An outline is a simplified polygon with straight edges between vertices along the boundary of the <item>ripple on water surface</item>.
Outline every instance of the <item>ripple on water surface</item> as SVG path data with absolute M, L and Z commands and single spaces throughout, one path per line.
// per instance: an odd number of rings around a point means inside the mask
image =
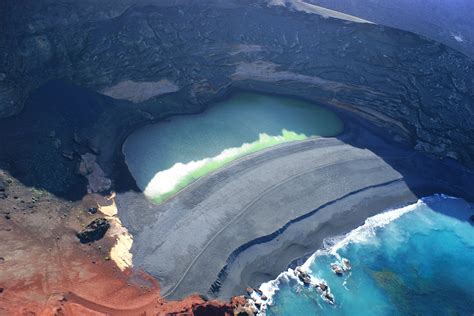
M 140 189 L 150 198 L 158 204 L 198 178 L 215 170 L 242 156 L 282 143 L 301 140 L 316 136 L 335 136 L 343 131 L 343 123 L 333 112 L 310 103 L 296 99 L 247 93 L 238 93 L 224 101 L 212 105 L 205 112 L 196 115 L 176 116 L 168 120 L 144 127 L 131 134 L 125 142 L 123 149 L 127 164 Z

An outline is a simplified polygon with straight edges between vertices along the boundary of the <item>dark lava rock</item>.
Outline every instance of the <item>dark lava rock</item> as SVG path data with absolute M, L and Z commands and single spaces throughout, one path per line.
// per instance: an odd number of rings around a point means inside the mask
M 232 311 L 232 307 L 222 304 L 218 304 L 204 303 L 206 304 L 196 305 L 198 306 L 193 306 L 192 314 L 198 316 L 198 315 L 207 316 L 220 316 L 231 315 Z
M 276 6 L 268 6 L 265 0 L 204 1 L 140 0 L 67 1 L 67 7 L 61 1 L 43 0 L 27 6 L 21 1 L 1 1 L 3 12 L 8 12 L 8 18 L 3 18 L 0 54 L 4 66 L 0 73 L 0 117 L 8 117 L 30 109 L 24 106 L 29 94 L 39 86 L 68 77 L 72 84 L 93 91 L 101 91 L 134 81 L 156 82 L 166 77 L 182 89 L 158 106 L 144 102 L 133 109 L 122 107 L 88 106 L 90 100 L 66 101 L 67 107 L 51 107 L 51 112 L 44 111 L 48 103 L 41 104 L 41 115 L 32 116 L 32 120 L 42 117 L 55 124 L 44 124 L 44 132 L 53 131 L 77 132 L 96 154 L 110 142 L 111 128 L 103 127 L 104 132 L 94 136 L 94 145 L 86 136 L 94 124 L 103 125 L 100 117 L 130 125 L 148 119 L 143 113 L 145 108 L 152 116 L 171 111 L 177 114 L 197 110 L 215 95 L 224 95 L 230 86 L 298 96 L 354 112 L 388 130 L 394 137 L 436 157 L 450 157 L 474 167 L 474 149 L 472 145 L 474 85 L 474 64 L 470 58 L 448 47 L 412 33 L 376 24 L 354 23 Z M 14 136 L 29 123 L 0 124 L 4 139 Z M 265 80 L 265 73 L 275 75 L 271 82 Z M 189 107 L 177 106 L 183 102 L 189 103 Z M 135 102 L 132 95 L 123 99 Z M 112 126 L 119 131 L 122 126 Z M 102 108 L 108 113 L 99 113 Z
M 7 193 L 5 191 L 6 187 L 4 183 L 1 180 L 0 183 L 0 199 L 5 199 L 7 197 Z
M 81 232 L 77 233 L 77 237 L 79 238 L 81 243 L 86 244 L 84 243 L 94 242 L 101 239 L 105 234 L 110 227 L 110 224 L 107 219 L 103 218 L 97 218 L 86 226 Z
M 62 153 L 63 157 L 68 158 L 66 159 L 73 160 L 74 158 L 74 152 L 70 150 L 64 150 Z
M 97 207 L 90 207 L 88 210 L 89 213 L 92 214 L 96 214 L 98 210 Z

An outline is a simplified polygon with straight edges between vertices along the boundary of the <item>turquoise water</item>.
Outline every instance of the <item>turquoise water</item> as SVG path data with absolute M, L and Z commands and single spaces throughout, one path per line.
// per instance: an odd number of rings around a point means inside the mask
M 263 149 L 286 142 L 302 140 L 315 136 L 335 136 L 343 131 L 343 123 L 334 113 L 310 103 L 295 99 L 247 93 L 239 93 L 224 101 L 215 104 L 203 113 L 197 115 L 179 116 L 140 129 L 129 136 L 124 145 L 123 150 L 127 164 L 140 189 L 155 202 L 159 203 L 198 178 L 221 167 L 238 158 Z
M 291 270 L 281 274 L 277 280 L 262 285 L 261 288 L 272 297 L 272 303 L 267 310 L 266 315 L 474 315 L 474 226 L 467 220 L 473 212 L 470 205 L 463 200 L 437 195 L 420 200 L 417 204 L 382 214 L 369 219 L 365 225 L 353 231 L 346 236 L 327 241 L 327 250 L 320 250 L 303 265 L 315 279 L 325 280 L 335 298 L 335 304 L 331 305 L 322 300 L 319 293 L 314 289 L 304 286 L 295 278 Z M 348 258 L 352 264 L 352 270 L 341 276 L 336 276 L 330 269 L 330 263 L 340 262 L 341 258 Z

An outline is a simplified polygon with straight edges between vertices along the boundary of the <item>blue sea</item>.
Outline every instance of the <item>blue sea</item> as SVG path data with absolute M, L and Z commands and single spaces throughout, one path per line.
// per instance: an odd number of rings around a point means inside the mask
M 441 195 L 436 195 L 419 200 L 416 204 L 382 213 L 367 219 L 364 225 L 343 236 L 333 238 L 326 240 L 324 249 L 318 251 L 301 267 L 311 275 L 313 282 L 325 282 L 336 300 L 333 305 L 323 300 L 320 293 L 312 286 L 305 286 L 298 279 L 292 269 L 282 273 L 277 279 L 261 285 L 260 289 L 270 298 L 265 310 L 266 315 L 474 315 L 474 226 L 469 222 L 469 218 L 474 212 L 471 205 L 464 200 Z M 352 269 L 339 276 L 333 273 L 330 267 L 332 263 L 340 263 L 344 257 L 350 260 Z

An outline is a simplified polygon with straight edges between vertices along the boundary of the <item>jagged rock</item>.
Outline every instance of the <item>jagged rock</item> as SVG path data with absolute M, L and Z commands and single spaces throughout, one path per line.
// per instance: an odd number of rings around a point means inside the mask
M 231 307 L 224 303 L 210 302 L 206 302 L 206 303 L 193 306 L 192 313 L 192 315 L 199 316 L 216 315 L 220 315 L 224 316 L 228 315 L 232 315 L 232 311 Z
M 79 238 L 81 243 L 85 243 L 94 242 L 103 238 L 105 234 L 110 227 L 110 224 L 107 219 L 103 218 L 97 218 L 86 226 L 81 232 L 77 233 L 77 237 Z
M 62 143 L 60 139 L 56 138 L 53 140 L 53 144 L 54 148 L 59 149 L 61 148 Z
M 87 153 L 81 156 L 82 160 L 79 165 L 78 169 L 78 173 L 83 176 L 87 178 L 88 182 L 88 191 L 93 192 L 102 192 L 106 191 L 110 189 L 112 184 L 111 179 L 107 178 L 105 173 L 100 166 L 96 161 L 97 158 L 95 154 Z
M 62 152 L 62 156 L 70 160 L 73 160 L 74 158 L 74 152 L 70 150 L 63 150 Z
M 89 148 L 95 155 L 99 155 L 100 153 L 100 149 L 97 145 L 93 144 L 89 144 Z
M 80 144 L 81 144 L 82 139 L 80 137 L 76 131 L 73 136 L 73 139 L 75 143 Z
M 91 207 L 88 209 L 88 213 L 92 214 L 96 214 L 98 210 L 97 207 Z
M 6 192 L 6 186 L 3 181 L 0 181 L 0 199 L 4 199 L 8 196 Z

